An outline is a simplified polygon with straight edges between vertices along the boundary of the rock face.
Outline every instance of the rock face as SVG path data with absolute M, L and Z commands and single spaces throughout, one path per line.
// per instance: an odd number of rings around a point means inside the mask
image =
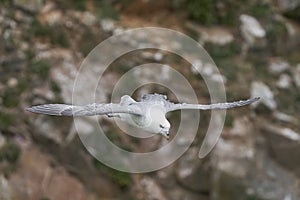
M 3 176 L 1 174 L 0 179 L 0 198 L 3 200 L 10 200 L 11 198 L 11 193 L 8 183 L 7 179 Z
M 297 0 L 286 0 L 288 1 L 282 0 L 278 0 L 277 3 L 278 1 L 278 5 L 281 11 L 286 12 L 291 11 L 295 9 L 300 6 L 300 2 Z
M 294 81 L 297 87 L 300 88 L 300 64 L 298 64 L 294 70 L 293 73 Z
M 208 163 L 205 163 L 198 160 L 198 153 L 199 149 L 194 147 L 189 150 L 188 151 L 183 157 L 179 159 L 178 164 L 176 171 L 176 174 L 178 182 L 186 188 L 193 191 L 200 193 L 209 193 L 209 189 L 211 185 L 210 180 L 210 171 Z
M 146 177 L 141 180 L 141 184 L 144 189 L 145 195 L 146 193 L 146 199 L 153 200 L 159 199 L 163 200 L 167 200 L 167 198 L 164 194 L 164 193 L 156 181 L 149 177 Z
M 8 197 L 9 193 L 12 199 L 39 199 L 43 198 L 56 199 L 65 199 L 63 198 L 80 200 L 89 199 L 93 199 L 92 196 L 87 194 L 82 183 L 74 177 L 66 172 L 63 168 L 58 168 L 56 169 L 51 166 L 51 158 L 47 155 L 40 152 L 36 149 L 30 148 L 31 149 L 26 149 L 23 153 L 19 163 L 20 167 L 10 178 L 6 185 L 8 189 L 4 190 L 7 194 L 2 193 Z
M 276 160 L 283 166 L 289 169 L 295 174 L 300 175 L 299 164 L 300 163 L 296 161 L 299 160 L 299 154 L 300 134 L 289 128 L 280 127 L 270 124 L 266 124 L 263 126 L 263 130 L 265 133 L 265 135 L 269 152 L 274 158 Z
M 44 1 L 42 0 L 12 0 L 13 4 L 17 6 L 21 6 L 20 7 L 30 11 L 33 12 L 37 12 L 42 8 L 43 4 Z
M 260 24 L 254 17 L 247 15 L 244 14 L 240 16 L 241 26 L 241 32 L 244 38 L 249 45 L 253 45 L 255 41 L 255 39 L 265 37 L 266 33 L 265 31 Z
M 279 58 L 275 58 L 270 61 L 269 67 L 269 71 L 274 74 L 279 74 L 289 69 L 290 67 L 288 63 L 284 60 Z
M 277 106 L 277 105 L 274 99 L 274 95 L 270 88 L 265 84 L 261 82 L 253 82 L 251 86 L 251 96 L 252 98 L 256 97 L 260 97 L 261 99 L 258 103 L 251 105 L 255 107 L 260 103 L 264 104 L 267 107 L 272 110 L 275 110 Z
M 262 137 L 254 131 L 253 126 L 246 118 L 236 123 L 238 127 L 244 127 L 239 129 L 240 137 L 230 139 L 221 139 L 217 145 L 216 149 L 214 152 L 214 167 L 212 195 L 213 199 L 279 199 L 296 199 L 300 196 L 294 188 L 298 187 L 298 183 L 296 178 L 286 171 L 277 163 L 269 157 L 265 148 L 260 146 L 265 144 L 256 145 L 253 136 L 258 137 Z M 298 142 L 299 135 L 295 133 L 285 130 L 281 131 L 288 135 Z M 274 141 L 274 139 L 268 137 L 266 141 Z M 297 149 L 289 148 L 292 151 L 297 151 Z M 233 128 L 232 131 L 236 132 L 237 128 Z M 239 126 L 240 122 L 244 126 Z M 281 149 L 277 153 L 282 152 Z M 298 154 L 294 159 L 297 159 Z
M 286 74 L 281 74 L 283 75 L 280 75 L 279 79 L 276 84 L 279 88 L 284 89 L 286 89 L 290 88 L 292 80 L 290 76 Z
M 125 199 L 219 200 L 244 199 L 277 200 L 300 200 L 300 155 L 299 96 L 300 80 L 299 39 L 300 34 L 299 17 L 299 0 L 283 0 L 240 2 L 236 0 L 224 1 L 197 1 L 191 0 L 169 1 L 148 1 L 142 0 L 114 1 L 0 0 L 0 200 L 25 199 L 72 199 L 76 200 Z M 260 96 L 261 100 L 252 106 L 228 110 L 225 125 L 218 143 L 208 157 L 200 160 L 198 154 L 210 117 L 210 111 L 202 111 L 198 134 L 192 144 L 182 156 L 171 165 L 157 171 L 145 174 L 129 174 L 113 170 L 99 162 L 87 152 L 77 135 L 79 131 L 86 136 L 96 132 L 93 125 L 99 123 L 109 139 L 119 147 L 139 153 L 153 151 L 171 142 L 159 138 L 135 138 L 122 133 L 112 119 L 102 118 L 79 118 L 75 127 L 72 118 L 42 116 L 24 112 L 25 108 L 32 105 L 48 103 L 73 103 L 74 83 L 78 83 L 79 90 L 77 104 L 119 101 L 111 98 L 116 84 L 124 74 L 135 67 L 150 62 L 148 69 L 135 71 L 124 86 L 130 85 L 138 79 L 143 83 L 154 82 L 159 79 L 168 82 L 182 92 L 187 88 L 173 80 L 171 68 L 180 73 L 194 89 L 200 103 L 210 102 L 210 95 L 202 76 L 207 77 L 215 84 L 225 82 L 228 101 Z M 151 36 L 147 39 L 154 41 L 160 49 L 145 49 L 128 53 L 115 60 L 103 72 L 102 63 L 94 62 L 105 60 L 104 55 L 96 55 L 87 65 L 89 70 L 81 71 L 81 64 L 93 48 L 105 39 L 131 28 L 140 28 L 145 26 L 170 28 L 189 35 L 203 45 L 217 65 L 218 71 L 204 59 L 199 58 L 190 63 L 178 55 L 162 50 L 167 44 L 178 50 L 185 46 L 180 41 Z M 134 98 L 145 93 L 163 93 L 177 101 L 173 91 L 159 84 L 149 84 L 132 91 Z M 143 48 L 147 47 L 142 34 L 131 38 L 123 37 L 121 49 L 128 46 Z M 179 111 L 166 116 L 172 121 L 171 138 L 175 136 L 182 117 Z M 185 130 L 186 135 L 176 142 L 180 145 L 190 141 L 189 130 Z M 91 140 L 102 151 L 110 151 L 102 145 L 105 141 Z M 199 52 L 184 52 L 188 58 L 194 58 Z M 190 20 L 187 16 L 196 15 L 206 21 Z M 161 64 L 161 70 L 155 71 L 152 62 Z M 108 54 L 116 53 L 110 48 L 106 48 Z M 78 71 L 82 73 L 81 79 L 77 80 Z M 160 156 L 162 162 L 167 158 Z M 124 89 L 123 93 L 131 93 Z

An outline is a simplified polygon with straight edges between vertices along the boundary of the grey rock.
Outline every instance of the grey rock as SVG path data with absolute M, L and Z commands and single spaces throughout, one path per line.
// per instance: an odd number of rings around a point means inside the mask
M 38 12 L 40 10 L 44 3 L 44 0 L 13 0 L 14 5 L 20 6 L 21 7 L 27 10 L 34 12 Z
M 281 58 L 277 58 L 270 60 L 269 67 L 269 71 L 273 74 L 279 74 L 285 71 L 290 68 L 290 67 L 289 63 L 284 60 Z
M 57 125 L 57 124 L 52 121 L 51 118 L 48 117 L 43 115 L 39 115 L 34 122 L 34 125 L 38 131 L 40 135 L 40 137 L 44 137 L 49 139 L 59 144 L 63 143 L 64 139 L 64 135 L 63 137 L 62 132 L 60 129 Z
M 248 195 L 246 191 L 248 185 L 246 180 L 248 176 L 249 171 L 251 171 L 251 164 L 255 158 L 255 150 L 253 136 L 253 130 L 252 125 L 248 127 L 247 126 L 243 127 L 241 125 L 247 123 L 246 119 L 240 121 L 236 121 L 234 128 L 230 131 L 229 135 L 235 137 L 228 137 L 228 139 L 220 138 L 213 152 L 212 157 L 213 162 L 212 163 L 213 167 L 211 193 L 211 199 L 216 200 L 223 199 L 227 200 L 232 199 L 247 199 Z M 248 125 L 252 124 L 248 122 Z
M 281 164 L 281 165 L 290 170 L 299 176 L 300 176 L 300 164 L 299 160 L 300 156 L 300 133 L 297 132 L 289 128 L 284 127 L 280 127 L 272 124 L 264 124 L 262 128 L 262 129 L 265 133 L 266 142 L 268 149 L 269 153 L 273 156 L 275 160 Z
M 87 11 L 83 13 L 82 20 L 83 24 L 88 25 L 86 26 L 91 26 L 95 24 L 96 24 L 97 20 L 96 16 L 94 15 L 90 12 L 87 12 Z
M 212 27 L 208 28 L 206 27 L 200 26 L 197 24 L 190 22 L 189 21 L 186 25 L 188 29 L 197 32 L 200 37 L 199 40 L 200 43 L 203 44 L 208 42 L 213 44 L 222 46 L 230 43 L 233 42 L 234 38 L 234 37 L 230 30 L 223 27 Z
M 286 74 L 281 74 L 283 75 L 280 75 L 279 79 L 276 83 L 277 87 L 281 88 L 282 89 L 286 89 L 290 88 L 292 81 L 291 77 L 290 76 Z
M 141 180 L 141 184 L 143 188 L 143 191 L 146 195 L 146 199 L 149 200 L 166 200 L 168 199 L 164 193 L 162 189 L 157 182 L 153 179 L 149 177 L 145 177 Z
M 300 88 L 300 64 L 298 64 L 293 71 L 293 75 L 294 81 L 297 87 Z
M 200 75 L 208 77 L 214 82 L 220 83 L 221 82 L 226 83 L 226 78 L 219 73 L 219 72 L 215 70 L 215 66 L 210 63 L 204 63 L 200 60 L 199 59 L 195 59 L 191 66 L 191 72 L 196 75 Z
M 287 170 L 283 168 L 276 162 L 269 157 L 264 148 L 259 148 L 255 146 L 254 137 L 255 135 L 243 136 L 239 139 L 235 138 L 228 140 L 220 139 L 213 154 L 213 165 L 214 171 L 212 179 L 212 199 L 216 200 L 243 199 L 274 199 L 278 200 L 285 199 L 297 199 L 297 191 L 298 185 L 297 178 L 291 175 Z M 293 163 L 298 161 L 296 157 L 300 155 L 295 155 Z M 253 141 L 247 144 L 248 140 Z M 247 151 L 252 153 L 250 154 L 246 153 Z M 288 160 L 292 160 L 290 156 Z M 277 140 L 276 144 L 279 144 Z
M 178 160 L 178 163 L 176 169 L 176 177 L 178 182 L 188 190 L 193 191 L 205 193 L 209 193 L 210 183 L 210 174 L 209 170 L 208 163 L 201 162 L 198 157 L 199 148 L 195 147 L 190 149 Z
M 251 194 L 251 197 L 257 197 L 257 199 L 272 199 L 276 200 L 287 199 L 295 200 L 299 198 L 297 198 L 297 189 L 299 186 L 296 177 L 291 174 L 283 168 L 276 162 L 268 157 L 264 152 L 265 151 L 261 151 L 257 153 L 257 154 L 254 166 L 249 175 L 252 178 L 249 178 L 249 187 L 255 192 Z
M 102 199 L 100 198 L 95 198 L 93 194 L 87 192 L 84 187 L 84 184 L 75 177 L 67 172 L 62 166 L 53 167 L 53 157 L 49 156 L 49 154 L 42 152 L 37 148 L 32 146 L 23 150 L 16 172 L 12 175 L 8 181 L 11 193 L 11 199 L 42 199 L 46 197 L 50 199 L 68 199 L 85 200 Z M 3 191 L 1 187 L 0 193 L 4 191 L 6 192 L 10 190 L 4 190 Z M 0 195 L 0 199 L 2 200 L 1 195 Z M 98 188 L 101 188 L 100 184 Z
M 10 188 L 8 182 L 8 181 L 4 176 L 0 174 L 0 199 L 3 200 L 11 200 Z
M 252 98 L 256 97 L 260 97 L 261 98 L 260 101 L 257 102 L 251 105 L 252 107 L 256 107 L 261 103 L 263 104 L 271 110 L 275 110 L 277 106 L 277 104 L 275 100 L 274 99 L 274 95 L 270 88 L 265 84 L 262 82 L 261 82 L 256 81 L 251 84 L 251 96 Z
M 205 32 L 202 33 L 201 39 L 205 41 L 205 42 L 209 42 L 213 44 L 220 45 L 222 46 L 231 43 L 234 39 L 234 37 L 228 30 L 219 28 L 214 28 L 216 29 L 209 30 Z
M 6 143 L 6 139 L 1 132 L 0 130 L 0 150 Z
M 162 60 L 164 56 L 161 52 L 156 52 L 154 55 L 154 60 L 157 61 L 157 62 Z
M 203 69 L 203 65 L 204 65 L 202 61 L 198 59 L 196 59 L 192 64 L 191 68 L 191 72 L 194 74 L 200 74 Z
M 112 32 L 115 28 L 115 21 L 114 21 L 111 19 L 102 19 L 100 22 L 101 28 L 106 32 Z
M 277 4 L 280 10 L 284 12 L 290 11 L 295 9 L 296 7 L 300 6 L 300 1 L 298 0 L 277 0 Z
M 296 118 L 291 115 L 286 114 L 282 112 L 276 111 L 273 114 L 274 118 L 281 122 L 290 123 L 296 125 L 298 124 L 298 122 L 297 118 Z
M 241 26 L 240 28 L 242 35 L 246 41 L 250 46 L 254 44 L 254 43 L 257 38 L 261 38 L 265 37 L 266 33 L 262 26 L 260 24 L 254 17 L 247 15 L 244 14 L 240 16 Z
M 247 143 L 239 141 L 232 140 L 228 140 L 220 139 L 217 144 L 214 151 L 215 167 L 216 169 L 226 173 L 233 177 L 240 178 L 242 178 L 246 176 L 249 169 L 249 161 L 253 159 L 255 151 L 254 150 L 253 143 L 253 139 L 252 142 L 247 141 Z M 239 163 L 238 165 L 235 163 Z
M 63 13 L 59 10 L 51 10 L 47 12 L 43 12 L 41 15 L 42 20 L 46 22 L 48 25 L 52 26 L 62 23 L 62 21 Z

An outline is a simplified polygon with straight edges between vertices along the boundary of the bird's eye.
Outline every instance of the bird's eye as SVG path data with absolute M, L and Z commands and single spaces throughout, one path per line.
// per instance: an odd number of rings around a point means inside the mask
M 160 126 L 159 124 L 160 128 L 164 128 L 164 126 L 160 124 Z

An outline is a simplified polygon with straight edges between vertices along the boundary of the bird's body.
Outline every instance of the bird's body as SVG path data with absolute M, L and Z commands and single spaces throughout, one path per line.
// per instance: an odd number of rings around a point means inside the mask
M 136 101 L 127 95 L 123 95 L 119 104 L 110 103 L 108 104 L 90 104 L 83 106 L 75 106 L 63 104 L 45 104 L 25 109 L 31 112 L 43 114 L 62 116 L 83 116 L 102 115 L 106 115 L 109 117 L 119 117 L 121 120 L 155 134 L 160 134 L 169 139 L 170 122 L 166 119 L 166 113 L 176 110 L 185 109 L 197 109 L 201 110 L 218 109 L 227 109 L 247 105 L 257 101 L 260 97 L 237 102 L 210 104 L 205 105 L 199 104 L 173 103 L 167 100 L 166 95 L 154 94 L 147 94 L 142 96 L 141 101 Z

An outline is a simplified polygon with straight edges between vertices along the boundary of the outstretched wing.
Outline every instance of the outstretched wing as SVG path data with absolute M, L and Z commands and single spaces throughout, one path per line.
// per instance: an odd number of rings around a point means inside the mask
M 51 115 L 62 116 L 83 116 L 104 115 L 118 113 L 126 113 L 136 115 L 142 115 L 142 111 L 141 110 L 138 106 L 134 105 L 126 106 L 123 105 L 110 103 L 111 104 L 92 104 L 81 106 L 77 106 L 62 104 L 47 104 L 35 106 L 25 109 L 28 111 L 35 113 Z
M 257 98 L 247 99 L 249 100 L 244 100 L 233 102 L 220 103 L 203 105 L 204 104 L 185 104 L 187 103 L 171 104 L 173 103 L 168 104 L 167 108 L 167 112 L 168 112 L 181 109 L 198 109 L 203 110 L 222 109 L 228 109 L 242 106 L 250 104 L 259 100 L 261 98 L 259 97 L 255 97 Z

